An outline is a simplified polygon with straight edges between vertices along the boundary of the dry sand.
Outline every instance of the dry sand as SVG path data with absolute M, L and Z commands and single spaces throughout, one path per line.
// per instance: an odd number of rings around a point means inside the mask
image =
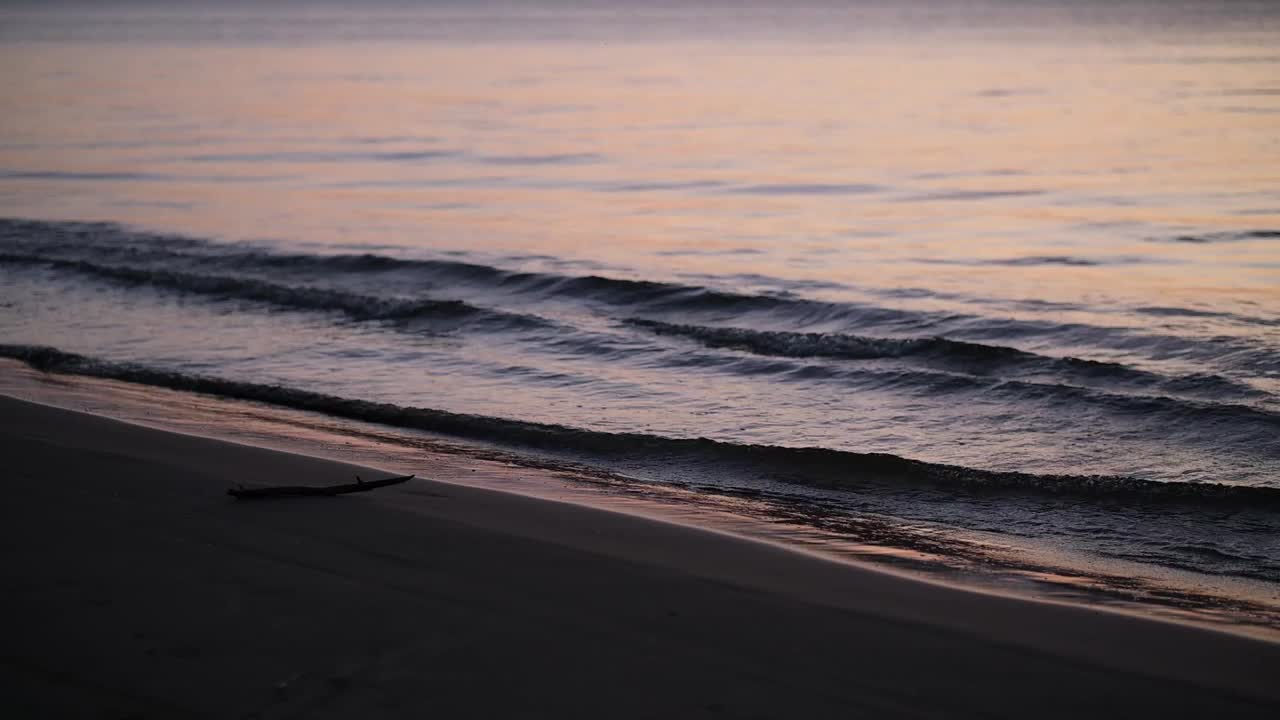
M 2 508 L 4 585 L 1 703 L 11 717 L 613 717 L 1276 717 L 1280 709 L 1280 645 L 1106 612 L 985 595 L 926 584 L 714 533 L 553 502 L 425 481 L 353 496 L 239 503 L 224 494 L 231 484 L 328 484 L 381 475 L 370 469 L 150 429 L 0 396 L 0 438 L 5 474 Z

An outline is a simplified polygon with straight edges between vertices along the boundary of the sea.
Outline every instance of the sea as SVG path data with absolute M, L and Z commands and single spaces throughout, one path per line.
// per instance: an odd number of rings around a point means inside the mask
M 541 481 L 586 503 L 644 495 L 644 510 L 958 583 L 1157 614 L 1280 638 L 1280 5 L 1263 1 L 842 1 L 225 2 L 0 3 L 0 390 L 51 402 L 79 387 L 77 403 L 128 417 L 199 414 L 206 434 L 243 439 L 248 418 L 272 417 L 336 454 L 376 436 L 379 456 L 410 467 L 426 446 L 500 461 L 513 470 L 488 482 L 537 495 Z

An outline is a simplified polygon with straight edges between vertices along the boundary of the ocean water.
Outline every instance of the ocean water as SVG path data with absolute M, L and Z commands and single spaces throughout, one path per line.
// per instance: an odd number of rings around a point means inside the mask
M 354 9 L 308 2 L 4 5 L 0 18 L 0 354 L 52 372 L 86 374 L 367 421 L 583 463 L 648 483 L 822 505 L 824 512 L 967 532 L 1077 553 L 1076 570 L 1120 560 L 1189 586 L 1251 582 L 1250 597 L 1280 601 L 1280 11 L 1267 2 L 858 3 L 805 1 L 790 3 L 376 3 Z

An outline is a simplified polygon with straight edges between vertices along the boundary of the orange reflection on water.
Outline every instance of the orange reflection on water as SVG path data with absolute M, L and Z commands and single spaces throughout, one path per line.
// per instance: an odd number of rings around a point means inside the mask
M 1227 231 L 1280 226 L 1280 146 L 1275 140 L 1277 97 L 1248 92 L 1274 86 L 1273 64 L 1184 61 L 1235 53 L 1236 48 L 1165 43 L 1008 45 L 933 37 L 924 41 L 884 37 L 848 45 L 669 43 L 599 46 L 583 43 L 251 47 L 5 45 L 0 79 L 13 91 L 0 100 L 8 141 L 0 152 L 0 166 L 21 175 L 4 181 L 12 213 L 109 219 L 229 237 L 289 237 L 325 242 L 379 242 L 584 259 L 619 267 L 712 274 L 740 273 L 878 286 L 933 284 L 964 289 L 996 286 L 1048 300 L 1070 301 L 1102 291 L 1190 303 L 1203 294 L 1241 288 L 1257 302 L 1280 308 L 1275 243 L 1239 243 L 1229 250 L 1148 241 L 1190 227 Z M 974 267 L 974 262 L 1045 255 L 1084 256 L 1101 262 L 1070 273 Z M 1142 272 L 1114 259 L 1137 254 L 1144 260 Z

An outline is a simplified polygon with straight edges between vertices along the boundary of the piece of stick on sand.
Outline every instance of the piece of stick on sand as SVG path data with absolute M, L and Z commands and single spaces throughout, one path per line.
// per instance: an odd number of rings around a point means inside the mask
M 228 489 L 228 494 L 238 499 L 260 499 L 303 496 L 333 496 L 350 493 L 363 492 L 406 482 L 416 475 L 408 475 L 367 482 L 363 481 L 356 475 L 356 483 L 326 486 L 273 486 L 250 488 L 240 487 Z

